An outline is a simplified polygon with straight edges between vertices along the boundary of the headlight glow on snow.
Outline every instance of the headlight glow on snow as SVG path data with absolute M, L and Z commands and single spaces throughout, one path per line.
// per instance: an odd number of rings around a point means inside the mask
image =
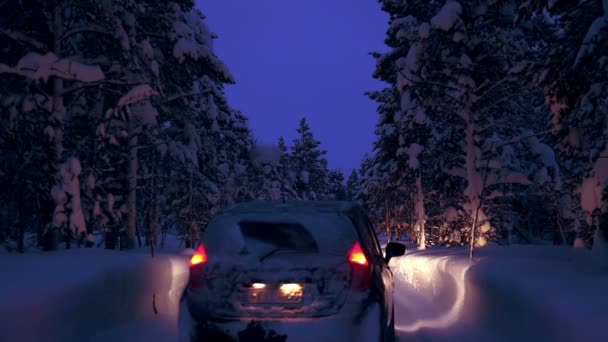
M 450 269 L 448 271 L 448 263 L 449 257 L 425 256 L 412 256 L 402 259 L 397 267 L 399 276 L 417 290 L 422 296 L 431 301 L 436 300 L 449 301 L 447 308 L 441 312 L 433 313 L 432 317 L 421 319 L 403 324 L 396 324 L 395 328 L 400 331 L 409 333 L 418 331 L 425 328 L 446 328 L 451 326 L 456 323 L 461 316 L 463 310 L 466 293 L 466 274 L 470 266 L 469 264 L 457 264 L 449 265 Z M 444 287 L 453 285 L 455 288 L 453 295 Z M 446 281 L 448 277 L 452 277 L 451 281 Z

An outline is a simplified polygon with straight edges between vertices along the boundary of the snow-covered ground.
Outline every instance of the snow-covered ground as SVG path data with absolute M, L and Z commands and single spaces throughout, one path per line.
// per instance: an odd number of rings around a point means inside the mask
M 586 251 L 554 246 L 491 246 L 478 252 L 473 264 L 468 261 L 466 248 L 435 248 L 419 252 L 409 245 L 407 255 L 391 260 L 396 282 L 396 328 L 400 341 L 457 341 L 472 340 L 495 341 L 519 340 L 588 341 L 608 341 L 607 312 L 608 267 Z M 4 277 L 0 283 L 0 341 L 169 341 L 177 339 L 177 301 L 187 278 L 186 255 L 174 249 L 169 253 L 161 253 L 153 259 L 143 250 L 131 252 L 117 252 L 98 249 L 76 249 L 51 253 L 8 254 L 0 256 L 0 270 L 12 277 Z
M 608 319 L 608 313 L 605 309 L 608 305 L 608 266 L 604 261 L 596 259 L 589 251 L 555 246 L 516 246 L 503 247 L 494 245 L 478 251 L 473 263 L 469 262 L 466 248 L 438 248 L 422 251 L 412 249 L 403 257 L 390 262 L 396 277 L 398 309 L 396 313 L 398 334 L 404 340 L 462 341 L 467 340 L 500 341 L 527 340 L 576 341 L 608 341 L 608 329 L 604 326 Z
M 187 255 L 160 253 L 153 259 L 145 249 L 127 252 L 80 248 L 50 253 L 6 254 L 0 256 L 0 267 L 3 275 L 11 274 L 0 281 L 0 341 L 103 341 L 140 340 L 148 335 L 156 336 L 155 341 L 167 341 L 166 336 L 175 333 L 179 297 L 187 279 Z M 117 338 L 119 332 L 132 332 L 122 338 Z

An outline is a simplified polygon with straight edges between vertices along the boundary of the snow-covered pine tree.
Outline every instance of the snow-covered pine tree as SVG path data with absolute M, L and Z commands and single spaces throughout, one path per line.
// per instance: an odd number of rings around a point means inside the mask
M 485 198 L 489 187 L 501 184 L 529 184 L 539 175 L 559 186 L 559 169 L 549 147 L 536 139 L 534 128 L 520 120 L 524 112 L 534 110 L 534 93 L 521 87 L 510 78 L 510 69 L 522 54 L 519 37 L 512 32 L 510 24 L 515 11 L 508 1 L 470 2 L 447 1 L 443 2 L 417 2 L 405 4 L 396 2 L 383 2 L 384 8 L 392 15 L 386 43 L 394 50 L 378 58 L 378 69 L 375 75 L 392 84 L 399 93 L 400 101 L 399 110 L 393 110 L 393 128 L 397 137 L 396 159 L 386 158 L 395 163 L 407 161 L 409 167 L 419 173 L 404 179 L 404 183 L 416 189 L 416 220 L 422 229 L 426 220 L 438 229 L 446 223 L 447 212 L 463 212 L 467 218 L 465 228 L 474 239 L 469 240 L 483 245 L 485 238 L 474 232 L 474 228 L 481 228 L 484 234 L 492 232 L 492 217 L 488 216 Z M 518 158 L 516 167 L 502 169 L 496 157 L 503 152 L 495 148 L 518 143 L 532 160 L 523 160 L 520 155 L 510 154 L 511 162 Z M 426 234 L 421 233 L 419 242 L 422 248 Z M 420 170 L 432 170 L 427 174 Z
M 389 214 L 390 208 L 388 208 L 387 201 L 384 196 L 386 195 L 386 189 L 378 170 L 375 166 L 378 165 L 371 155 L 365 155 L 363 159 L 359 170 L 360 186 L 359 192 L 356 196 L 356 199 L 360 201 L 378 230 L 379 233 L 383 227 L 385 232 L 390 228 L 386 221 L 387 215 Z
M 0 63 L 0 77 L 22 77 L 18 83 L 35 85 L 34 87 L 20 88 L 25 97 L 5 102 L 2 108 L 10 108 L 26 98 L 29 105 L 22 107 L 28 111 L 39 110 L 39 114 L 47 120 L 46 124 L 37 130 L 36 135 L 48 139 L 45 143 L 52 146 L 52 153 L 44 164 L 49 163 L 53 166 L 47 171 L 45 177 L 51 177 L 51 181 L 42 180 L 35 193 L 24 190 L 24 194 L 46 197 L 52 192 L 49 186 L 53 186 L 55 171 L 62 169 L 64 157 L 74 154 L 64 149 L 64 128 L 69 108 L 81 100 L 85 88 L 93 88 L 105 78 L 97 60 L 89 59 L 81 53 L 74 53 L 84 36 L 94 32 L 113 36 L 115 32 L 109 30 L 99 22 L 91 19 L 84 25 L 79 15 L 94 11 L 94 7 L 82 6 L 73 2 L 33 1 L 2 3 L 2 31 L 0 38 L 6 43 L 7 51 Z M 65 215 L 54 215 L 53 224 L 47 225 L 49 236 L 47 248 L 55 248 L 57 238 L 52 238 L 54 229 L 61 229 L 67 233 L 71 231 L 66 226 Z M 56 208 L 64 207 L 63 195 L 55 191 Z M 57 174 L 58 188 L 64 187 L 62 174 Z M 79 225 L 76 230 L 70 233 L 82 232 L 84 225 Z M 41 207 L 42 216 L 46 215 L 47 210 Z M 18 85 L 12 82 L 14 89 L 19 89 Z M 28 94 L 27 88 L 35 92 Z M 76 200 L 80 196 L 74 196 L 71 200 Z M 28 139 L 23 136 L 17 139 Z M 76 208 L 81 205 L 74 203 Z
M 162 8 L 154 4 L 144 4 L 138 6 L 129 1 L 117 1 L 110 3 L 100 3 L 91 6 L 96 10 L 95 15 L 111 29 L 112 35 L 96 37 L 98 44 L 93 46 L 83 46 L 82 49 L 93 56 L 104 56 L 104 66 L 111 89 L 102 88 L 102 94 L 97 94 L 89 100 L 89 106 L 95 108 L 92 117 L 95 121 L 94 127 L 96 140 L 92 145 L 97 152 L 93 154 L 86 190 L 93 202 L 91 216 L 94 223 L 106 233 L 105 240 L 107 248 L 114 248 L 119 240 L 121 248 L 133 248 L 137 241 L 141 246 L 141 236 L 138 230 L 138 212 L 145 212 L 138 207 L 138 198 L 143 167 L 148 161 L 141 156 L 156 160 L 156 149 L 159 145 L 158 115 L 159 77 L 158 65 L 154 59 L 150 38 L 158 29 L 157 22 L 151 23 L 147 17 L 150 13 L 162 13 Z M 158 24 L 167 20 L 163 16 L 158 18 Z
M 254 144 L 253 133 L 249 130 L 246 117 L 236 110 L 231 120 L 226 122 L 226 126 L 222 126 L 222 134 L 219 136 L 224 138 L 215 143 L 218 144 L 220 153 L 219 156 L 222 157 L 219 167 L 223 177 L 219 180 L 222 185 L 222 189 L 223 199 L 220 207 L 215 208 L 219 210 L 236 202 L 251 199 L 249 192 L 249 178 L 248 167 L 251 162 L 251 151 Z M 228 168 L 228 173 L 226 170 L 226 165 Z
M 350 201 L 356 201 L 361 187 L 361 183 L 360 179 L 359 174 L 357 170 L 353 169 L 350 174 L 346 182 L 345 189 L 345 198 Z
M 399 99 L 398 94 L 392 87 L 382 91 L 370 94 L 371 98 L 379 102 L 378 112 L 380 116 L 376 129 L 377 140 L 374 144 L 374 157 L 368 161 L 372 164 L 363 177 L 363 181 L 369 203 L 381 215 L 384 226 L 387 231 L 393 229 L 396 217 L 404 215 L 398 208 L 410 198 L 414 196 L 416 189 L 408 186 L 416 176 L 412 169 L 408 167 L 408 159 L 398 155 L 400 141 L 396 127 L 395 118 L 399 116 Z
M 49 192 L 54 183 L 53 175 L 56 171 L 56 155 L 52 142 L 53 129 L 50 125 L 50 98 L 40 88 L 44 81 L 37 81 L 9 71 L 13 65 L 17 65 L 22 57 L 37 47 L 44 50 L 45 45 L 37 41 L 37 37 L 26 31 L 20 24 L 21 18 L 32 19 L 40 13 L 25 11 L 17 15 L 19 8 L 8 6 L 5 2 L 0 8 L 5 14 L 0 19 L 0 25 L 3 29 L 0 34 L 0 45 L 2 49 L 0 60 L 0 141 L 0 185 L 3 189 L 0 201 L 0 245 L 23 252 L 26 246 L 25 235 L 27 228 L 33 228 L 40 235 L 45 227 L 52 219 L 54 204 Z M 33 20 L 31 29 L 35 32 L 46 29 L 45 23 Z M 17 246 L 13 246 L 13 241 L 17 241 Z
M 320 149 L 320 142 L 314 138 L 312 131 L 306 119 L 302 118 L 297 129 L 299 136 L 294 140 L 290 160 L 291 165 L 296 176 L 295 183 L 295 189 L 299 198 L 308 200 L 321 199 L 326 199 L 329 195 L 329 187 L 327 162 L 324 156 L 326 151 Z
M 169 159 L 164 163 L 164 173 L 172 177 L 166 184 L 168 190 L 163 199 L 167 220 L 163 225 L 175 227 L 186 240 L 187 245 L 192 245 L 210 218 L 222 208 L 243 196 L 245 187 L 248 154 L 251 144 L 250 135 L 245 116 L 230 108 L 224 96 L 223 85 L 235 82 L 228 70 L 213 52 L 213 35 L 206 26 L 202 13 L 190 3 L 181 6 L 175 3 L 169 4 L 169 36 L 161 43 L 164 49 L 159 48 L 165 62 L 160 70 L 164 99 L 160 114 L 163 131 L 168 140 L 167 147 Z
M 378 139 L 375 145 L 376 184 L 383 184 L 385 200 L 385 220 L 387 225 L 396 226 L 394 217 L 409 216 L 403 210 L 407 210 L 406 202 L 414 202 L 414 224 L 420 248 L 425 248 L 427 233 L 425 228 L 428 218 L 426 193 L 432 193 L 430 183 L 442 174 L 433 168 L 428 174 L 425 170 L 432 168 L 437 153 L 433 147 L 436 143 L 431 134 L 432 123 L 426 112 L 433 104 L 430 96 L 425 95 L 425 84 L 420 85 L 412 81 L 419 69 L 421 54 L 421 40 L 428 36 L 430 28 L 429 24 L 420 25 L 416 16 L 427 18 L 438 4 L 418 2 L 411 4 L 385 1 L 382 8 L 390 14 L 390 22 L 385 43 L 393 49 L 384 55 L 374 54 L 377 59 L 377 67 L 373 77 L 383 80 L 393 86 L 380 92 L 371 93 L 371 98 L 379 103 L 378 111 L 380 118 L 376 131 Z
M 551 111 L 550 126 L 557 142 L 556 146 L 564 162 L 568 178 L 567 185 L 576 190 L 576 194 L 563 196 L 563 205 L 574 208 L 567 216 L 573 217 L 573 225 L 579 227 L 577 211 L 581 209 L 586 213 L 586 224 L 593 233 L 593 238 L 583 230 L 579 231 L 578 240 L 593 241 L 593 249 L 604 255 L 608 255 L 608 122 L 606 99 L 608 91 L 608 68 L 606 47 L 608 43 L 608 1 L 596 0 L 582 2 L 537 0 L 516 2 L 519 6 L 518 25 L 529 34 L 535 33 L 544 53 L 526 64 L 527 82 L 543 90 L 547 104 Z M 533 29 L 539 26 L 539 22 L 548 28 L 541 35 Z M 566 205 L 575 196 L 581 199 L 578 206 Z M 585 245 L 579 241 L 578 245 Z
M 0 61 L 2 127 L 0 143 L 3 160 L 0 171 L 0 182 L 18 186 L 13 193 L 23 197 L 9 196 L 1 211 L 9 228 L 1 228 L 0 239 L 13 238 L 20 234 L 12 226 L 75 227 L 81 232 L 83 226 L 69 217 L 83 208 L 89 234 L 95 229 L 124 231 L 126 245 L 133 246 L 138 227 L 154 226 L 161 216 L 158 210 L 160 202 L 174 201 L 171 190 L 165 195 L 157 193 L 159 188 L 176 189 L 182 180 L 193 179 L 193 197 L 201 203 L 186 220 L 198 229 L 222 206 L 246 197 L 247 180 L 246 171 L 251 143 L 245 117 L 228 106 L 223 93 L 223 84 L 233 82 L 232 77 L 213 52 L 213 35 L 204 24 L 202 15 L 191 0 L 162 3 L 156 2 L 134 3 L 128 0 L 106 2 L 90 1 L 77 2 L 26 0 L 1 4 L 3 13 L 14 13 L 1 18 L 3 54 Z M 181 145 L 181 153 L 194 158 L 181 160 L 170 146 Z M 171 208 L 178 213 L 190 205 L 186 200 Z M 72 190 L 79 183 L 82 191 L 79 195 Z M 28 216 L 33 217 L 29 222 L 16 222 Z M 137 200 L 141 193 L 151 200 Z M 115 237 L 109 236 L 109 245 L 115 244 Z M 80 175 L 80 182 L 74 183 L 74 175 Z M 15 214 L 23 203 L 23 214 Z M 181 161 L 171 163 L 168 156 Z M 75 203 L 81 196 L 82 205 Z M 7 163 L 17 162 L 14 168 Z
M 291 156 L 287 145 L 283 136 L 278 138 L 278 146 L 280 153 L 280 168 L 281 176 L 283 180 L 285 185 L 286 191 L 285 195 L 287 195 L 286 200 L 294 199 L 298 198 L 297 194 L 295 190 L 295 181 L 296 177 L 291 162 Z
M 149 129 L 144 146 L 139 143 L 134 151 L 141 151 L 148 157 L 133 166 L 144 165 L 143 170 L 153 170 L 129 179 L 154 177 L 155 181 L 145 182 L 152 186 L 150 195 L 155 201 L 138 201 L 143 208 L 138 211 L 150 213 L 147 217 L 155 218 L 164 217 L 162 224 L 164 228 L 175 227 L 183 236 L 188 246 L 192 245 L 198 237 L 198 233 L 212 216 L 223 207 L 245 197 L 247 160 L 251 143 L 246 117 L 229 107 L 223 93 L 223 85 L 234 81 L 228 70 L 213 52 L 213 36 L 204 22 L 204 17 L 191 0 L 166 3 L 144 3 L 135 11 L 134 26 L 141 30 L 133 44 L 139 48 L 140 53 L 137 65 L 148 71 L 149 79 L 147 83 L 158 95 L 152 102 L 157 113 L 159 129 Z M 132 236 L 133 218 L 129 209 L 128 235 Z M 158 187 L 168 189 L 162 197 L 155 193 Z M 165 215 L 159 215 L 157 207 L 162 201 Z M 152 227 L 158 222 L 151 222 Z
M 335 200 L 346 200 L 346 193 L 344 181 L 344 174 L 339 170 L 329 170 L 328 176 L 329 188 L 329 193 L 328 198 Z
M 253 198 L 258 200 L 281 201 L 293 198 L 295 194 L 289 183 L 283 176 L 280 160 L 282 153 L 278 146 L 272 145 L 266 145 L 256 144 L 253 149 L 251 159 L 252 167 L 250 180 L 250 184 Z
M 489 216 L 489 207 L 485 201 L 490 189 L 498 196 L 504 195 L 496 189 L 501 185 L 521 186 L 550 182 L 558 189 L 560 185 L 560 171 L 551 148 L 537 138 L 538 121 L 527 118 L 530 112 L 541 115 L 542 111 L 534 111 L 538 106 L 538 94 L 526 88 L 522 88 L 511 76 L 512 71 L 525 56 L 524 40 L 512 31 L 511 25 L 515 12 L 509 1 L 495 1 L 482 3 L 454 2 L 447 1 L 430 20 L 431 31 L 423 46 L 430 52 L 422 59 L 426 66 L 432 67 L 439 64 L 447 74 L 425 77 L 428 82 L 444 85 L 439 95 L 444 95 L 445 103 L 450 105 L 448 110 L 433 111 L 434 122 L 463 131 L 464 144 L 453 152 L 461 156 L 462 166 L 450 170 L 456 177 L 460 171 L 467 185 L 463 193 L 466 199 L 462 205 L 469 217 L 471 232 L 471 248 L 476 244 L 483 245 L 489 234 L 495 232 L 496 220 Z M 515 145 L 522 153 L 510 155 L 507 146 Z M 443 134 L 438 131 L 435 136 Z

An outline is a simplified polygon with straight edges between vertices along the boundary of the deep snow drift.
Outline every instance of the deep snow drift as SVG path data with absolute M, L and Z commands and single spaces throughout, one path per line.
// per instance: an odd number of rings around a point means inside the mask
M 4 276 L 0 285 L 0 341 L 140 341 L 164 341 L 177 339 L 166 336 L 176 336 L 178 301 L 187 278 L 187 256 L 176 254 L 160 254 L 153 258 L 143 250 L 127 252 L 80 248 L 66 251 L 59 251 L 51 253 L 9 254 L 0 255 L 0 268 Z
M 608 265 L 602 260 L 597 259 L 589 251 L 566 247 L 544 246 L 514 246 L 503 247 L 494 245 L 477 251 L 473 263 L 469 262 L 466 248 L 436 248 L 424 251 L 411 250 L 406 256 L 390 262 L 396 277 L 398 295 L 397 329 L 401 336 L 422 340 L 482 340 L 487 341 L 520 340 L 583 341 L 608 341 L 608 331 L 604 326 L 608 319 L 608 296 L 604 293 L 608 287 Z

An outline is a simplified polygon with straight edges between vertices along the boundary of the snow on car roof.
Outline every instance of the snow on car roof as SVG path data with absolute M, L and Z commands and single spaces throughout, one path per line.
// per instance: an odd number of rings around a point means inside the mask
M 357 203 L 346 201 L 318 201 L 297 200 L 293 201 L 279 202 L 259 201 L 245 202 L 236 204 L 229 208 L 223 211 L 221 215 L 239 214 L 246 213 L 271 213 L 275 212 L 279 213 L 304 212 L 335 212 L 344 213 L 358 207 Z

